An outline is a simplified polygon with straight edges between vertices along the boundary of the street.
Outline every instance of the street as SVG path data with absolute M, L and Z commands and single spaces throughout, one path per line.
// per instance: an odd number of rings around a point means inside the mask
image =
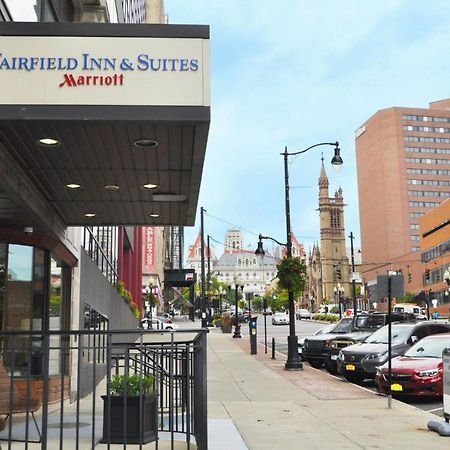
M 287 356 L 287 337 L 289 333 L 289 325 L 272 325 L 271 316 L 266 316 L 267 348 L 267 353 L 271 355 L 272 349 L 272 338 L 275 342 L 275 351 L 283 354 Z M 410 398 L 404 402 L 423 410 L 434 414 L 443 418 L 443 401 L 432 398 Z M 322 322 L 318 322 L 309 320 L 296 320 L 296 333 L 298 338 L 302 338 L 313 334 L 326 325 Z M 263 315 L 259 315 L 257 322 L 257 339 L 259 344 L 258 351 L 265 351 L 265 327 L 264 325 L 265 319 Z M 375 384 L 373 380 L 364 380 L 362 387 L 376 393 Z M 241 329 L 241 334 L 247 338 L 249 334 L 248 324 L 242 324 Z M 320 370 L 325 373 L 327 373 L 326 369 L 322 368 L 315 370 Z M 344 377 L 337 375 L 338 378 L 344 380 Z M 304 364 L 308 364 L 306 361 Z M 330 377 L 335 375 L 329 375 Z

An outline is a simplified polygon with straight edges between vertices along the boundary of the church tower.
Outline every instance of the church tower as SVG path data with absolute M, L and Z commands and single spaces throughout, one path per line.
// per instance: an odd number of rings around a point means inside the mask
M 346 253 L 344 219 L 344 205 L 342 189 L 340 188 L 335 192 L 334 197 L 330 197 L 328 192 L 329 182 L 325 170 L 323 156 L 322 162 L 319 180 L 318 179 L 319 191 L 320 238 L 320 259 L 322 268 L 321 272 L 322 278 L 322 298 L 333 302 L 336 300 L 334 288 L 338 286 L 338 282 L 344 289 L 341 299 L 351 298 L 351 286 L 349 281 L 350 271 L 349 261 Z

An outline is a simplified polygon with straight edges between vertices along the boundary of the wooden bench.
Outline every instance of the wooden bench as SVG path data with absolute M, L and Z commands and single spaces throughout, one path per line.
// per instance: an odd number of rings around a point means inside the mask
M 41 402 L 36 399 L 27 399 L 22 396 L 13 382 L 12 385 L 12 403 L 11 400 L 11 377 L 0 359 L 0 431 L 4 430 L 8 417 L 13 414 L 22 414 L 31 413 L 34 422 L 39 436 L 39 443 L 41 440 L 41 433 L 35 418 L 34 413 L 40 408 Z

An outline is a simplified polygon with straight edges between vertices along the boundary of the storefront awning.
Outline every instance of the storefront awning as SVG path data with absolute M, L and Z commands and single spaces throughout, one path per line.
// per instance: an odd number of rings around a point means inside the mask
M 41 23 L 0 23 L 0 147 L 0 223 L 4 226 L 33 226 L 37 228 L 94 225 L 194 225 L 210 120 L 209 75 L 209 28 L 204 26 L 88 24 Z

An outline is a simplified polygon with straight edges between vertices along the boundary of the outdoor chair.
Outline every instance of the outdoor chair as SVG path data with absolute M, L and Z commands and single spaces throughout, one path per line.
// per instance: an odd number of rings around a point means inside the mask
M 42 436 L 39 427 L 35 418 L 34 413 L 40 408 L 41 402 L 36 399 L 27 399 L 22 396 L 14 383 L 12 383 L 11 378 L 3 364 L 3 363 L 0 359 L 0 431 L 5 430 L 6 422 L 10 415 L 15 414 L 22 414 L 31 413 L 34 422 L 40 439 L 32 442 L 41 442 Z M 12 384 L 12 405 L 11 402 L 11 382 Z M 20 439 L 11 439 L 15 441 L 24 441 Z

